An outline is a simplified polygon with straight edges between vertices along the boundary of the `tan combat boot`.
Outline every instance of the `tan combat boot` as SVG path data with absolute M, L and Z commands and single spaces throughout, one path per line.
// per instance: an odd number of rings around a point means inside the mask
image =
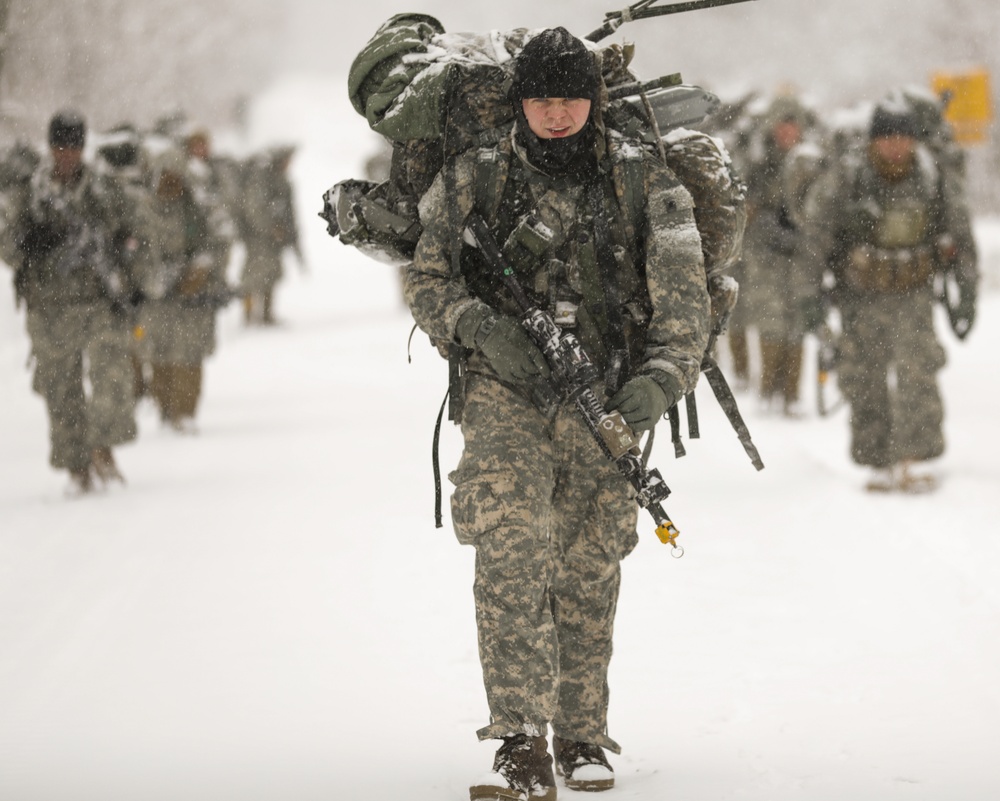
M 871 476 L 865 485 L 865 489 L 870 492 L 885 493 L 894 491 L 897 487 L 896 465 L 888 467 L 874 468 Z
M 90 467 L 89 465 L 85 467 L 69 470 L 70 482 L 66 490 L 66 494 L 71 497 L 76 497 L 87 494 L 93 491 L 94 487 Z
M 601 747 L 595 744 L 566 740 L 555 735 L 553 739 L 556 773 L 564 780 L 566 787 L 572 790 L 594 792 L 609 790 L 614 786 L 614 773 Z
M 522 733 L 504 738 L 495 758 L 492 773 L 480 782 L 470 787 L 470 801 L 556 801 L 556 790 L 551 758 L 546 738 L 541 736 L 533 737 Z
M 929 472 L 914 472 L 915 460 L 905 460 L 899 464 L 899 473 L 897 477 L 898 490 L 911 494 L 921 494 L 933 491 L 938 487 L 937 477 Z
M 262 305 L 262 324 L 268 326 L 273 326 L 277 324 L 273 311 L 273 293 L 269 291 L 263 294 Z
M 104 446 L 95 448 L 92 452 L 92 457 L 91 466 L 95 474 L 104 484 L 108 484 L 114 481 L 124 484 L 125 481 L 116 464 L 110 447 Z

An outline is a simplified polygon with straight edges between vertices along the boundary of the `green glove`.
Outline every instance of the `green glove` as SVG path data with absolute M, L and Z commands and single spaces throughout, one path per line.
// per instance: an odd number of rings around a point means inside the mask
M 456 325 L 456 335 L 462 345 L 479 350 L 486 358 L 501 380 L 508 383 L 520 382 L 551 374 L 543 354 L 520 323 L 513 318 L 495 315 L 475 307 L 464 313 Z
M 610 410 L 618 410 L 636 434 L 653 428 L 658 420 L 683 396 L 679 381 L 671 375 L 658 371 L 655 378 L 649 374 L 641 375 L 629 380 L 609 401 L 608 406 Z
M 974 285 L 962 287 L 960 299 L 956 309 L 949 313 L 950 323 L 955 334 L 959 340 L 964 340 L 971 331 L 976 315 L 976 304 L 977 294 L 976 289 Z

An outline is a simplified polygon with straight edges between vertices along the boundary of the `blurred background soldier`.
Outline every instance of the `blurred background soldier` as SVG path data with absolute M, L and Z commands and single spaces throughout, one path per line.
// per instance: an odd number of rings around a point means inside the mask
M 114 178 L 114 185 L 120 193 L 121 203 L 135 223 L 133 227 L 148 216 L 151 197 L 147 172 L 148 166 L 144 163 L 141 136 L 137 128 L 129 123 L 123 122 L 99 137 L 95 167 L 101 172 Z M 145 333 L 137 320 L 132 319 L 130 343 L 130 355 L 133 371 L 133 389 L 136 400 L 146 395 L 148 388 L 147 366 L 142 358 L 139 340 Z M 136 255 L 134 251 L 128 254 L 133 263 Z
M 225 261 L 220 257 L 229 251 L 222 233 L 212 228 L 210 213 L 198 204 L 186 176 L 186 159 L 179 150 L 171 148 L 153 157 L 153 194 L 150 213 L 142 231 L 148 247 L 144 250 L 140 269 L 146 301 L 143 306 L 141 325 L 145 333 L 140 343 L 144 358 L 152 365 L 150 391 L 160 410 L 162 420 L 176 430 L 191 432 L 202 388 L 203 361 L 215 349 L 215 320 L 218 307 L 228 299 L 225 277 Z
M 813 246 L 832 270 L 835 284 L 831 298 L 840 311 L 843 330 L 839 348 L 839 384 L 851 407 L 851 454 L 855 462 L 875 469 L 868 490 L 922 492 L 936 487 L 934 474 L 915 472 L 913 464 L 939 456 L 944 451 L 943 406 L 935 375 L 945 363 L 945 353 L 934 332 L 933 314 L 935 274 L 948 273 L 956 282 L 959 299 L 949 311 L 956 334 L 964 339 L 974 320 L 978 277 L 977 258 L 964 202 L 947 192 L 944 177 L 929 149 L 919 144 L 920 126 L 910 106 L 883 100 L 872 112 L 867 149 L 860 159 L 848 154 L 810 193 L 806 206 Z
M 783 95 L 774 99 L 761 116 L 751 143 L 744 175 L 748 189 L 748 219 L 744 241 L 744 255 L 747 270 L 745 291 L 741 291 L 741 300 L 749 309 L 759 334 L 761 357 L 760 395 L 769 408 L 778 400 L 781 409 L 787 416 L 797 416 L 805 324 L 802 314 L 802 299 L 812 293 L 813 272 L 803 262 L 809 256 L 803 245 L 804 234 L 794 219 L 793 200 L 786 192 L 790 156 L 806 139 L 817 126 L 816 116 L 792 95 Z
M 213 153 L 210 133 L 206 128 L 199 126 L 189 126 L 182 136 L 182 144 L 188 159 L 187 170 L 190 187 L 198 204 L 209 212 L 211 228 L 217 233 L 219 250 L 217 257 L 224 263 L 228 263 L 232 246 L 238 237 L 238 223 L 242 201 L 241 166 L 236 159 Z
M 746 261 L 741 254 L 732 264 L 727 271 L 740 287 L 738 300 L 731 312 L 726 330 L 721 338 L 728 343 L 734 389 L 742 390 L 749 388 L 751 379 L 751 365 L 748 328 L 754 323 L 750 305 L 753 300 L 753 294 L 750 289 Z M 723 101 L 719 110 L 699 125 L 699 129 L 723 141 L 732 159 L 734 173 L 741 177 L 746 175 L 750 154 L 750 144 L 753 118 L 750 110 L 758 96 L 756 92 L 749 92 L 731 100 Z
M 121 256 L 136 243 L 127 229 L 128 216 L 117 191 L 83 161 L 85 124 L 80 114 L 65 110 L 53 116 L 49 128 L 50 157 L 42 161 L 31 178 L 18 221 L 17 295 L 27 306 L 27 325 L 36 367 L 32 387 L 46 399 L 50 423 L 52 466 L 70 471 L 72 492 L 87 492 L 93 488 L 93 475 L 104 482 L 123 479 L 111 453 L 112 446 L 134 439 L 136 430 L 125 310 L 134 288 Z
M 244 172 L 243 238 L 246 246 L 246 257 L 241 280 L 246 323 L 259 322 L 266 325 L 274 324 L 273 301 L 274 290 L 283 273 L 282 257 L 285 249 L 292 249 L 302 265 L 302 259 L 294 210 L 292 189 L 287 173 L 294 151 L 294 147 L 275 147 L 255 157 L 247 163 Z
M 0 261 L 14 268 L 23 260 L 23 255 L 20 251 L 18 239 L 19 232 L 18 219 L 22 209 L 26 206 L 31 177 L 39 164 L 40 156 L 31 146 L 24 142 L 18 141 L 4 151 L 0 157 Z

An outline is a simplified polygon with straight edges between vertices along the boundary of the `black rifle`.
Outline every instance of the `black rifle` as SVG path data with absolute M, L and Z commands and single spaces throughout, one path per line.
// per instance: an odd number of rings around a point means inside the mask
M 838 410 L 844 403 L 843 397 L 839 397 L 832 401 L 828 398 L 827 391 L 831 376 L 836 371 L 838 360 L 838 336 L 829 322 L 829 310 L 831 306 L 831 298 L 828 290 L 822 293 L 821 298 L 823 313 L 822 320 L 815 333 L 818 341 L 817 348 L 817 411 L 821 417 L 829 416 Z
M 677 557 L 683 555 L 683 549 L 675 543 L 679 532 L 660 504 L 671 492 L 657 469 L 648 470 L 643 462 L 636 436 L 618 411 L 607 411 L 591 386 L 599 377 L 599 371 L 587 355 L 575 335 L 559 327 L 551 316 L 531 301 L 516 278 L 512 269 L 505 264 L 502 254 L 484 219 L 474 212 L 467 221 L 468 228 L 488 265 L 494 270 L 523 312 L 522 324 L 544 355 L 551 372 L 551 385 L 563 401 L 572 401 L 601 449 L 635 489 L 637 504 L 649 512 L 657 524 L 656 533 L 661 542 L 672 546 Z
M 604 22 L 601 27 L 592 32 L 585 37 L 588 41 L 597 42 L 615 33 L 620 26 L 626 22 L 660 16 L 705 9 L 752 1 L 753 0 L 695 0 L 654 7 L 657 0 L 641 0 L 623 10 L 606 13 Z
M 946 313 L 952 331 L 960 341 L 964 341 L 971 330 L 972 321 L 963 315 L 960 302 L 962 295 L 970 290 L 963 287 L 957 276 L 957 269 L 953 262 L 945 264 L 945 269 L 938 274 L 936 294 L 937 299 L 942 305 Z
M 824 321 L 817 331 L 818 346 L 817 351 L 817 409 L 820 416 L 825 417 L 839 409 L 843 401 L 839 399 L 831 403 L 827 397 L 827 387 L 832 373 L 836 370 L 837 360 L 837 349 L 836 336 L 828 323 Z

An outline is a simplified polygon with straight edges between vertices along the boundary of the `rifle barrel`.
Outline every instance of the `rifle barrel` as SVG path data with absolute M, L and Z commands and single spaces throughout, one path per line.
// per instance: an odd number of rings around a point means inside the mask
M 633 4 L 623 11 L 607 12 L 605 21 L 602 26 L 583 38 L 593 42 L 597 42 L 615 33 L 622 24 L 630 21 L 712 8 L 747 2 L 753 2 L 755 0 L 689 0 L 664 6 L 653 7 L 651 3 L 656 1 L 647 0 Z

